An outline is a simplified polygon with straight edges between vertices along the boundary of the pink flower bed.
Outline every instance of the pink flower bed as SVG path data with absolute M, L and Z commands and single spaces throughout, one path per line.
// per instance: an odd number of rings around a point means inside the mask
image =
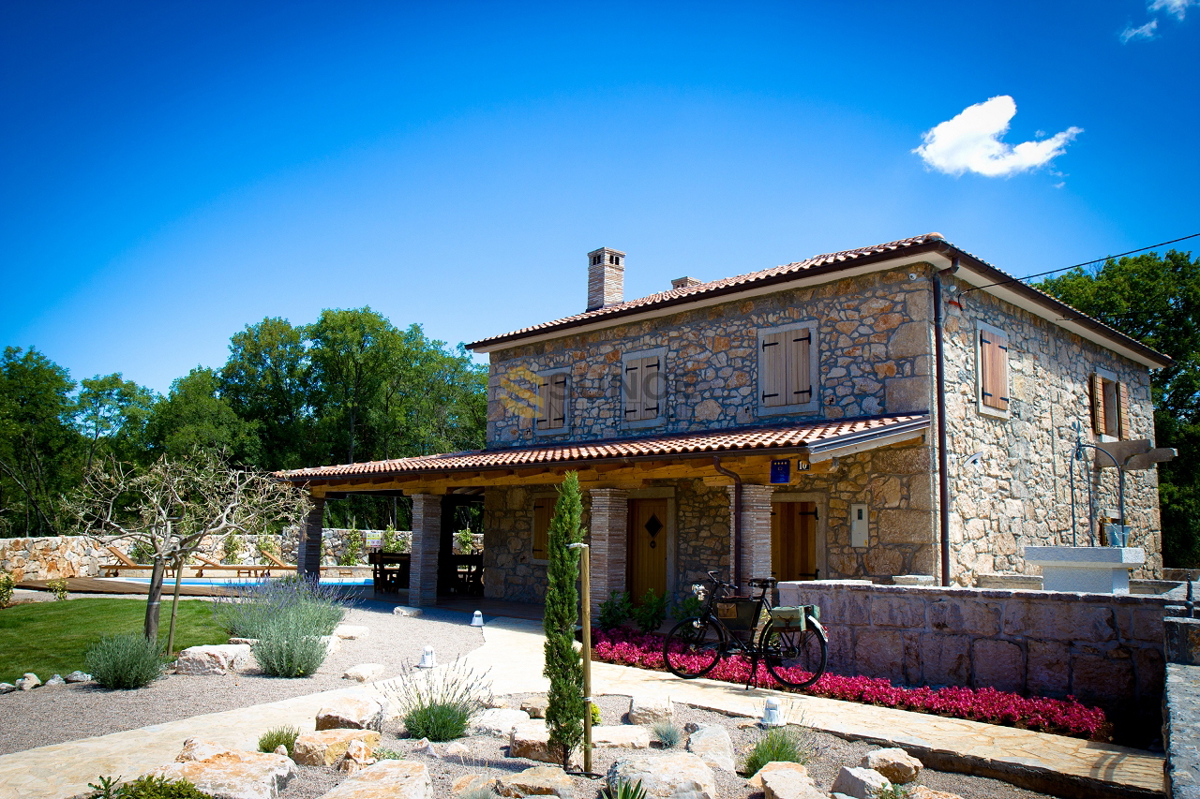
M 1043 697 L 1026 697 L 990 688 L 945 687 L 941 688 L 894 686 L 887 679 L 827 674 L 803 692 L 811 695 L 1047 732 L 1094 740 L 1107 740 L 1108 723 L 1103 709 L 1086 707 L 1072 697 L 1062 700 Z M 641 634 L 625 630 L 597 631 L 593 635 L 593 658 L 599 661 L 665 671 L 662 636 Z M 750 675 L 750 661 L 740 654 L 722 659 L 706 678 L 745 685 Z M 783 690 L 796 690 L 779 684 L 760 662 L 758 666 L 757 685 Z

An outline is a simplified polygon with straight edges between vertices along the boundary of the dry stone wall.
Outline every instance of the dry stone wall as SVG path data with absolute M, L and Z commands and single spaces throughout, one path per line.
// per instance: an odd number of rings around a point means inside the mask
M 54 537 L 19 538 L 0 538 L 0 570 L 11 574 L 18 583 L 27 580 L 42 580 L 94 576 L 99 575 L 99 564 L 111 562 L 112 556 L 105 548 L 104 544 L 82 536 L 58 536 Z
M 1022 545 L 1071 545 L 1070 455 L 1077 437 L 1074 425 L 1079 425 L 1084 443 L 1095 443 L 1091 420 L 1089 378 L 1098 366 L 1109 370 L 1128 386 L 1132 439 L 1155 437 L 1148 369 L 978 290 L 962 295 L 965 282 L 949 279 L 955 289 L 946 308 L 945 339 L 951 496 L 951 546 L 954 580 L 969 586 L 979 573 L 1038 573 L 1022 557 Z M 1125 494 L 1127 521 L 1133 528 L 1130 546 L 1145 547 L 1147 562 L 1134 576 L 1148 579 L 1162 577 L 1161 542 L 1156 469 L 1126 473 Z M 1008 333 L 1010 419 L 1000 419 L 981 414 L 977 408 L 976 343 L 980 321 Z M 1117 507 L 1115 469 L 1077 468 L 1078 515 L 1087 520 L 1087 479 L 1094 481 L 1100 508 Z M 1077 543 L 1087 543 L 1085 521 L 1077 529 Z M 977 463 L 966 462 L 978 452 Z
M 880 677 L 908 685 L 962 685 L 1061 698 L 1071 694 L 1086 704 L 1098 705 L 1142 726 L 1155 724 L 1162 698 L 1164 681 L 1163 620 L 1167 597 L 958 588 L 889 586 L 822 582 L 784 582 L 779 588 L 781 605 L 817 604 L 821 609 L 821 620 L 829 634 L 829 670 L 838 674 Z

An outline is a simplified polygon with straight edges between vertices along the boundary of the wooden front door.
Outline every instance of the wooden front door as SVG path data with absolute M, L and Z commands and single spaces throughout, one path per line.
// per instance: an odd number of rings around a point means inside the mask
M 803 579 L 815 579 L 817 575 L 816 558 L 816 529 L 817 515 L 816 504 L 812 502 L 781 502 L 773 504 L 771 537 L 772 576 L 781 581 L 789 581 Z
M 666 581 L 668 542 L 668 503 L 666 499 L 636 499 L 629 502 L 628 551 L 628 589 L 634 602 L 639 602 L 648 589 L 653 589 L 660 597 L 666 592 Z

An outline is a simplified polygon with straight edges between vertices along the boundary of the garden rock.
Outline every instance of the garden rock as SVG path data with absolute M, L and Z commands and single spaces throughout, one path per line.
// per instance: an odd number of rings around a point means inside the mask
M 421 738 L 415 743 L 413 752 L 424 754 L 437 758 L 440 758 L 432 742 L 427 738 Z
M 560 767 L 547 766 L 531 767 L 516 774 L 500 778 L 493 790 L 502 797 L 556 796 L 562 799 L 574 799 L 573 782 Z
M 320 709 L 316 718 L 316 730 L 343 729 L 372 729 L 381 732 L 385 715 L 385 708 L 380 701 L 364 695 L 345 695 L 336 698 L 328 705 Z
M 354 666 L 347 670 L 342 676 L 343 679 L 348 679 L 360 682 L 373 682 L 379 679 L 383 676 L 385 667 L 381 664 L 375 663 L 367 663 Z
M 766 764 L 747 780 L 747 784 L 751 787 L 761 790 L 763 786 L 762 780 L 765 775 L 773 771 L 793 771 L 798 770 L 802 772 L 805 777 L 809 776 L 806 767 L 798 763 L 787 761 L 771 761 Z
M 16 688 L 22 691 L 29 691 L 41 685 L 41 681 L 35 673 L 25 673 L 22 677 L 17 680 L 15 684 Z
M 72 684 L 89 682 L 93 679 L 92 675 L 78 670 L 76 670 L 65 676 L 65 681 Z
M 452 785 L 451 790 L 454 797 L 460 797 L 467 794 L 485 789 L 495 790 L 495 786 L 497 782 L 496 778 L 491 778 L 475 774 L 468 774 L 456 779 Z
M 888 788 L 891 783 L 882 774 L 871 769 L 842 767 L 832 787 L 832 792 L 845 794 L 858 799 L 874 799 L 877 793 Z
M 327 657 L 340 652 L 342 639 L 333 634 L 329 636 L 322 636 L 318 639 L 325 645 Z
M 859 766 L 877 771 L 892 783 L 897 784 L 906 784 L 916 779 L 922 767 L 921 761 L 911 756 L 901 748 L 886 748 L 869 752 L 862 760 Z
M 380 733 L 374 730 L 358 729 L 329 729 L 310 732 L 306 732 L 297 737 L 293 749 L 293 759 L 299 764 L 317 766 L 332 766 L 346 753 L 351 744 L 356 741 L 363 742 L 372 753 L 379 744 L 381 739 Z
M 170 780 L 187 779 L 201 791 L 223 799 L 276 799 L 279 792 L 297 773 L 295 763 L 289 758 L 279 755 L 228 749 L 215 744 L 197 739 L 189 739 L 175 762 L 151 771 L 151 776 L 160 776 Z
M 492 709 L 506 709 L 511 708 L 511 703 L 507 696 L 498 696 L 489 694 L 478 698 L 485 708 Z
M 471 754 L 470 749 L 462 743 L 456 741 L 451 743 L 446 747 L 445 756 L 450 757 L 457 757 L 461 759 L 465 758 Z
M 413 617 L 417 617 L 422 615 L 422 610 L 416 607 L 402 606 L 397 606 L 393 608 L 393 614 L 398 616 Z
M 243 644 L 226 644 L 220 645 L 196 646 L 187 648 L 180 653 L 176 663 L 176 674 L 197 676 L 204 675 L 222 675 L 245 668 L 251 663 L 252 655 L 250 646 Z
M 370 632 L 369 627 L 360 625 L 349 625 L 343 624 L 338 626 L 333 630 L 333 635 L 338 638 L 348 640 L 358 640 L 367 638 Z
M 534 696 L 523 701 L 520 709 L 528 714 L 530 718 L 540 719 L 544 718 L 548 704 L 548 700 L 544 695 Z
M 472 734 L 487 735 L 498 737 L 508 737 L 516 725 L 530 722 L 530 715 L 524 711 L 501 708 L 492 708 L 481 711 L 472 721 Z
M 277 755 L 285 756 L 290 757 L 286 745 L 281 744 L 276 747 L 273 753 Z
M 351 742 L 344 755 L 337 763 L 337 770 L 346 773 L 355 773 L 366 767 L 375 763 L 376 761 L 372 754 L 374 747 L 367 745 L 363 740 L 356 740 Z
M 16 686 L 12 684 L 4 682 L 0 682 L 0 694 L 5 694 L 13 692 L 17 690 Z
M 730 772 L 735 772 L 734 752 L 731 739 L 727 731 L 722 727 L 714 725 L 705 725 L 690 734 L 687 746 L 689 751 L 701 757 L 708 765 Z
M 551 752 L 549 746 L 549 732 L 544 720 L 531 720 L 516 725 L 510 730 L 509 757 L 523 758 L 551 763 L 561 763 L 562 759 L 560 751 Z
M 630 724 L 649 725 L 660 722 L 668 722 L 673 720 L 673 708 L 670 698 L 662 699 L 658 697 L 646 696 L 632 696 L 628 713 L 628 720 Z
M 321 799 L 433 799 L 432 781 L 426 765 L 418 761 L 398 760 L 385 760 L 359 771 L 322 796 Z
M 934 790 L 925 786 L 914 786 L 909 793 L 910 799 L 963 799 L 959 795 L 940 791 Z
M 650 747 L 651 738 L 649 733 L 644 727 L 632 725 L 617 725 L 613 726 L 592 726 L 592 740 L 595 748 L 619 748 L 646 749 Z
M 51 678 L 44 683 L 45 686 L 58 686 L 65 685 L 66 683 L 65 679 L 59 674 L 54 674 Z
M 609 788 L 615 791 L 621 782 L 641 782 L 647 796 L 656 799 L 718 799 L 713 771 L 700 757 L 689 753 L 677 753 L 663 756 L 637 755 L 619 759 L 610 766 L 607 775 Z
M 803 765 L 798 763 L 779 763 L 767 765 L 785 765 L 789 768 L 760 769 L 761 785 L 765 799 L 826 799 L 826 794 L 819 790 Z

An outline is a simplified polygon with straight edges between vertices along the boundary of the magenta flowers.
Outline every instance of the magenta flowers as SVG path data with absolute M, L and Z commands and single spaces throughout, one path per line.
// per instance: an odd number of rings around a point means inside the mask
M 1103 709 L 1085 706 L 1072 697 L 1061 699 L 1023 696 L 990 688 L 945 687 L 941 688 L 896 686 L 886 679 L 860 676 L 850 677 L 827 673 L 803 692 L 816 696 L 978 721 L 1095 740 L 1106 740 L 1107 720 Z M 593 634 L 594 645 L 593 658 L 601 661 L 656 670 L 664 670 L 662 637 L 621 630 L 605 632 L 597 630 Z M 724 658 L 705 677 L 744 685 L 750 678 L 750 661 L 739 654 Z M 789 688 L 779 684 L 760 662 L 756 674 L 758 686 L 784 690 Z

